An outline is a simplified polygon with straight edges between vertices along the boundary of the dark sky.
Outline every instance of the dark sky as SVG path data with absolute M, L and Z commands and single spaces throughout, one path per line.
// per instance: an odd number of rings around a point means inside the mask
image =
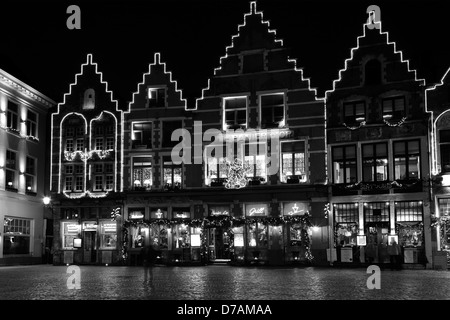
M 231 36 L 237 33 L 238 25 L 243 22 L 243 15 L 249 11 L 249 0 L 146 0 L 109 1 L 103 0 L 71 2 L 55 1 L 26 1 L 2 2 L 0 6 L 0 67 L 60 103 L 88 53 L 93 53 L 94 57 L 120 104 L 125 105 L 130 99 L 153 57 L 154 52 L 161 52 L 162 58 L 183 92 L 184 96 L 192 101 L 200 95 L 214 69 L 219 66 L 219 58 L 225 54 L 225 47 L 231 44 Z M 410 59 L 411 67 L 417 69 L 419 77 L 426 79 L 427 83 L 438 82 L 450 64 L 450 47 L 447 40 L 450 35 L 448 12 L 449 5 L 444 1 L 385 1 L 275 0 L 258 0 L 258 9 L 264 11 L 264 19 L 270 21 L 270 26 L 291 50 L 291 57 L 297 59 L 297 65 L 304 68 L 304 75 L 311 78 L 311 85 L 317 88 L 320 95 L 332 85 L 356 41 L 357 36 L 362 35 L 362 25 L 367 19 L 366 8 L 373 3 L 380 7 L 384 31 L 389 31 L 390 41 L 397 41 L 397 49 L 402 50 L 406 59 Z M 81 10 L 81 30 L 69 30 L 66 26 L 67 15 L 66 10 L 70 4 L 77 4 Z

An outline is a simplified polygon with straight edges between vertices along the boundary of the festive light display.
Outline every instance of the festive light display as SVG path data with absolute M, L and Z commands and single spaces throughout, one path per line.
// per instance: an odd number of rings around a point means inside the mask
M 403 117 L 399 122 L 395 123 L 391 123 L 389 122 L 385 119 L 383 119 L 383 122 L 389 126 L 392 127 L 402 126 L 404 122 L 405 122 L 407 118 L 405 117 Z
M 343 123 L 343 126 L 350 130 L 354 130 L 359 129 L 364 126 L 366 125 L 366 121 L 362 121 L 358 126 L 349 126 L 345 123 Z
M 244 163 L 240 160 L 236 158 L 233 163 L 227 162 L 228 173 L 227 178 L 224 186 L 228 189 L 237 189 L 245 187 L 247 185 L 248 179 L 246 176 L 247 173 L 250 172 L 250 167 Z

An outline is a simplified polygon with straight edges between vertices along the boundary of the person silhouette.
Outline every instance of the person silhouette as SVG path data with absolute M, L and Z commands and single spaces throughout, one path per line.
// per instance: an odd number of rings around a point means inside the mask
M 150 245 L 146 246 L 141 249 L 141 255 L 143 263 L 144 271 L 144 283 L 150 282 L 151 284 L 153 281 L 153 268 L 155 264 L 157 254 L 155 249 Z

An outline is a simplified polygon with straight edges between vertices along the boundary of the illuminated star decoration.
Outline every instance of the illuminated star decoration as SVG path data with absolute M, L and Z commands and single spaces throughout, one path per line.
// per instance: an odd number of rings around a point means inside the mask
M 250 171 L 250 167 L 247 165 L 243 163 L 238 159 L 235 159 L 233 163 L 231 163 L 227 162 L 228 173 L 228 177 L 225 186 L 228 189 L 237 189 L 245 187 L 247 184 L 248 178 L 247 180 L 246 174 Z

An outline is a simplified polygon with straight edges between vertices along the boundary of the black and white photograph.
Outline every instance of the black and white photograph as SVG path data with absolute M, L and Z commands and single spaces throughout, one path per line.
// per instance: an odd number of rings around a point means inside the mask
M 309 302 L 339 301 L 344 304 L 330 304 L 330 317 L 354 307 L 344 301 L 419 300 L 449 300 L 450 296 L 450 61 L 448 6 L 444 1 L 180 0 L 99 0 L 91 1 L 8 1 L 0 5 L 0 222 L 0 306 L 17 301 L 139 301 L 139 305 L 108 304 L 112 317 L 119 308 L 131 316 L 134 308 L 150 308 L 153 316 L 209 318 L 257 317 L 278 319 L 292 314 L 301 317 L 327 307 Z

